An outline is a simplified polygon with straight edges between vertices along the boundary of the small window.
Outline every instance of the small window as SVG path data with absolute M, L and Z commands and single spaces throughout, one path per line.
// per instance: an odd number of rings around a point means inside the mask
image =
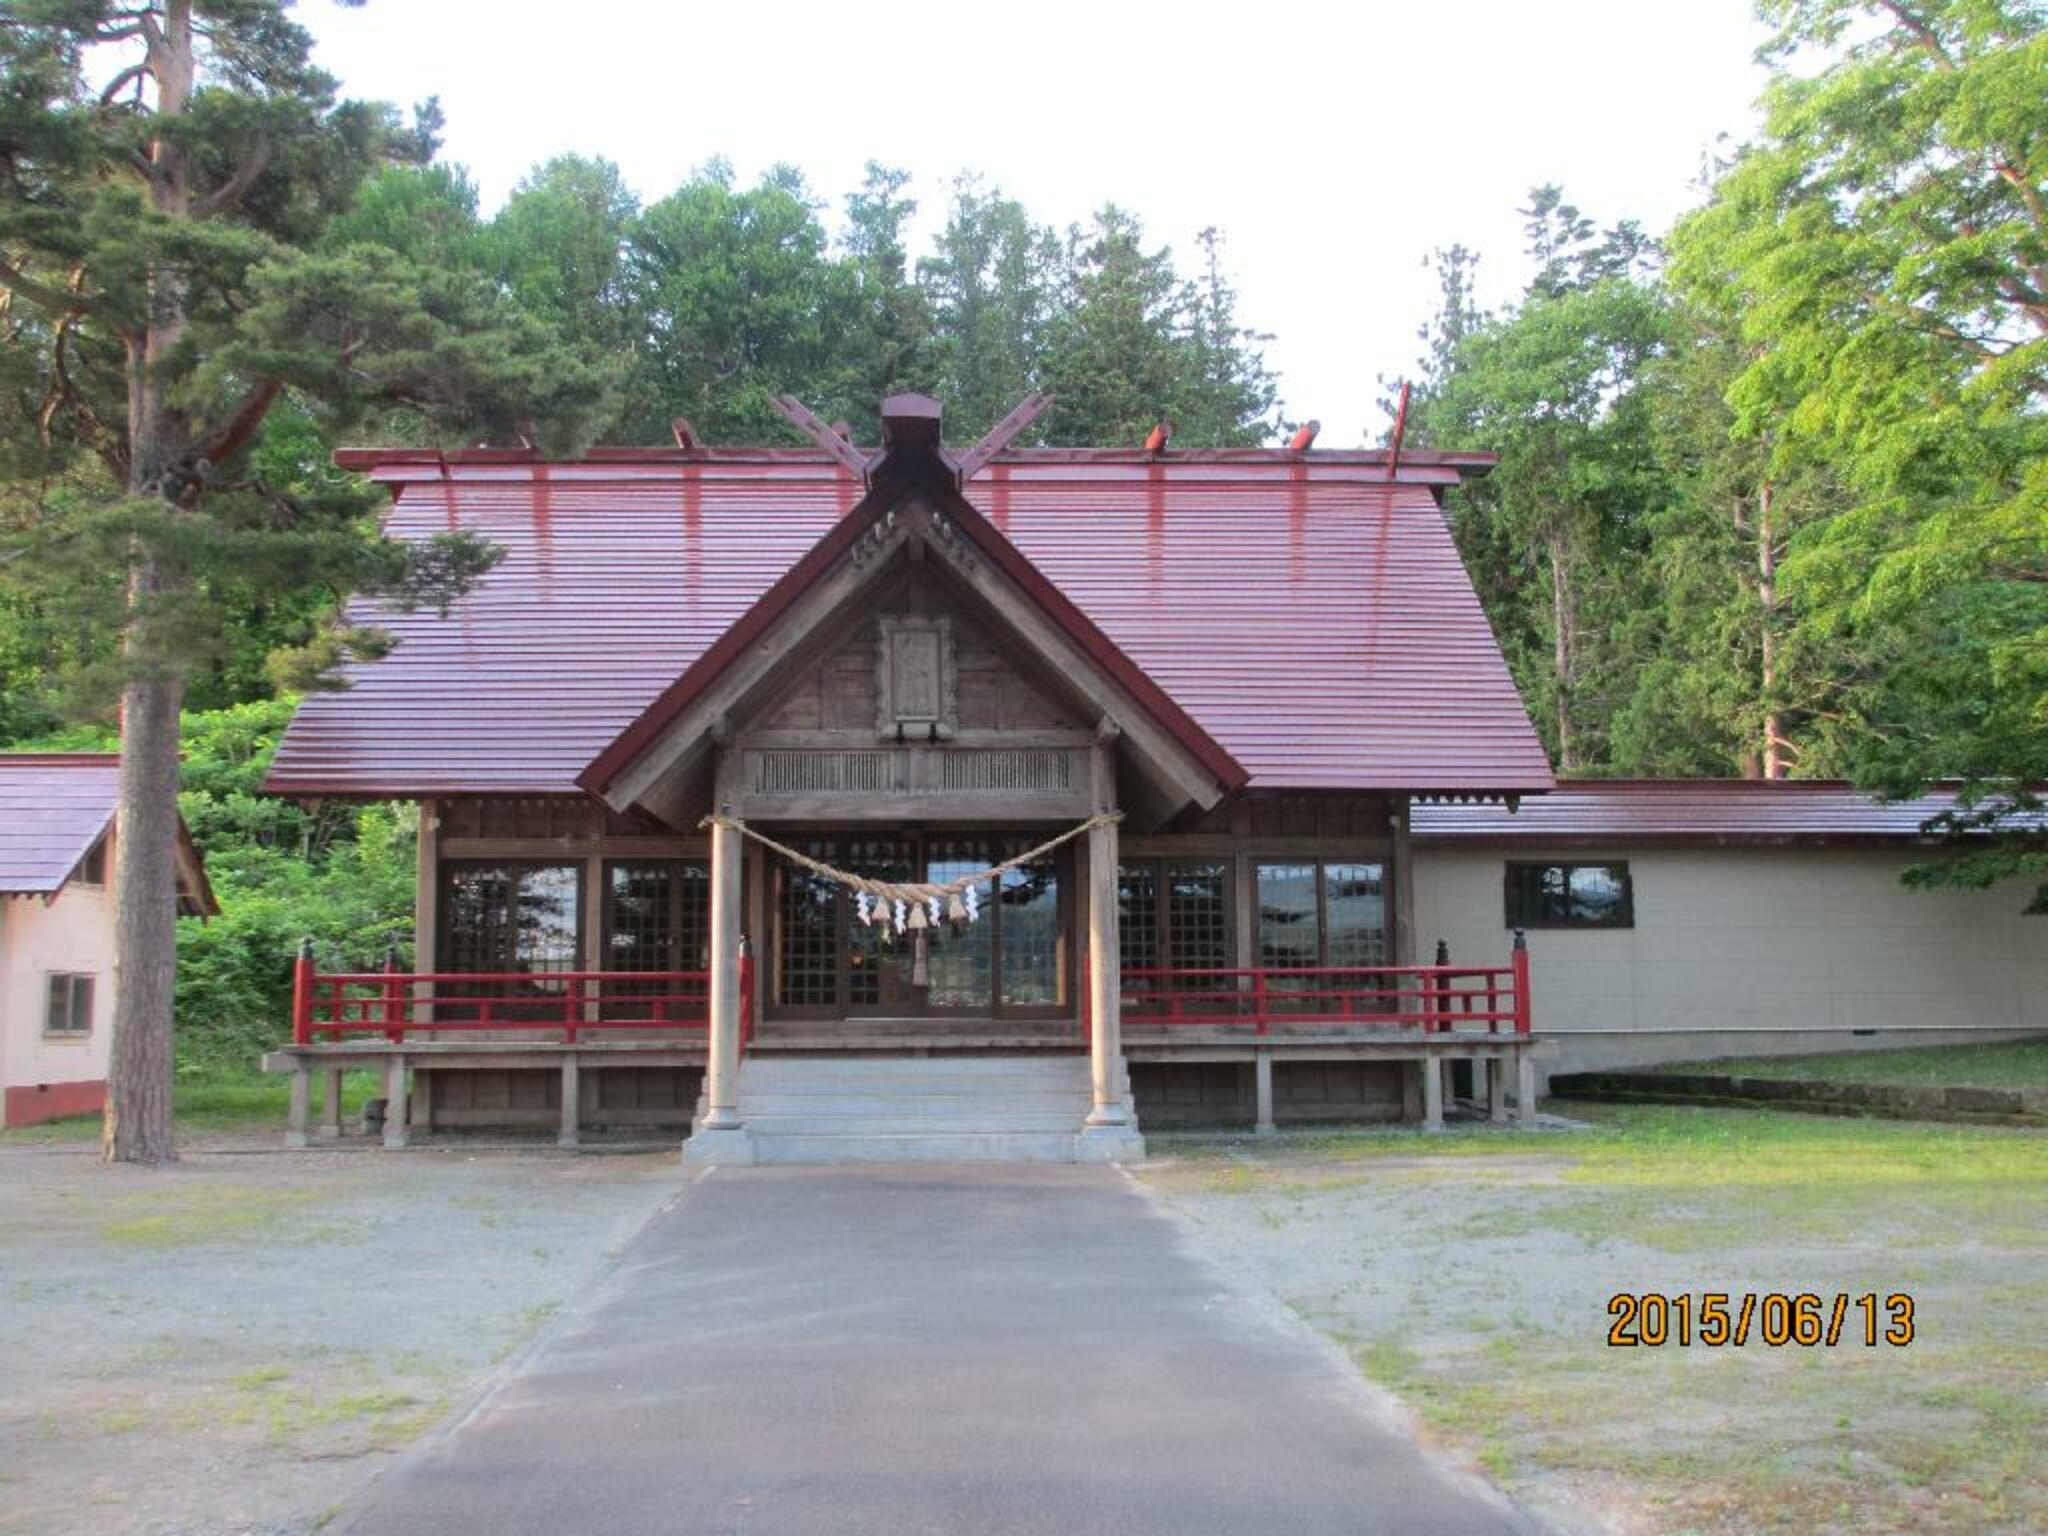
M 1506 926 L 1513 928 L 1628 928 L 1634 926 L 1632 885 L 1627 862 L 1565 863 L 1509 862 L 1506 867 Z
M 93 887 L 104 886 L 106 875 L 107 840 L 103 837 L 86 855 L 79 865 L 74 878 L 78 885 Z
M 52 973 L 49 977 L 45 1035 L 72 1038 L 89 1035 L 93 1025 L 94 977 L 86 974 Z

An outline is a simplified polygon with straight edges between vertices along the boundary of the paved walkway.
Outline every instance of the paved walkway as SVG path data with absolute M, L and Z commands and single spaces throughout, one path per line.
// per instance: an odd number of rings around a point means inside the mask
M 1305 1333 L 1234 1291 L 1186 1252 L 1173 1225 L 1110 1168 L 836 1168 L 716 1169 L 645 1229 L 615 1272 L 449 1436 L 396 1466 L 345 1530 L 352 1536 L 741 1533 L 745 1536 L 1147 1536 L 1531 1532 L 1527 1518 L 1440 1471 L 1374 1411 L 1346 1370 Z

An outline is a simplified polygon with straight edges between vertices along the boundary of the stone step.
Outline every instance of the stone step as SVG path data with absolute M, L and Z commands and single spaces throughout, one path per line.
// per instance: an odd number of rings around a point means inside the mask
M 742 1110 L 746 1125 L 757 1138 L 779 1138 L 798 1135 L 937 1134 L 966 1135 L 1000 1132 L 1061 1132 L 1074 1135 L 1086 1117 L 1087 1105 L 1056 1111 L 985 1108 L 978 1111 L 920 1115 L 904 1114 L 893 1104 L 885 1108 L 871 1105 L 867 1112 L 834 1114 L 759 1114 Z
M 755 1162 L 767 1164 L 830 1164 L 864 1162 L 919 1162 L 986 1161 L 1064 1163 L 1078 1160 L 1077 1135 L 1072 1129 L 1059 1132 L 941 1132 L 833 1134 L 807 1133 L 756 1135 L 753 1148 Z
M 1065 1162 L 1098 1157 L 1143 1155 L 1135 1133 L 1121 1139 L 1081 1134 L 1093 1104 L 1090 1062 L 1083 1056 L 877 1057 L 752 1055 L 742 1063 L 738 1079 L 736 1160 L 779 1163 L 936 1160 Z M 703 1147 L 686 1158 L 715 1160 L 723 1154 L 708 1132 Z
M 990 1077 L 1086 1081 L 1091 1070 L 1087 1056 L 949 1056 L 927 1057 L 884 1056 L 880 1057 L 776 1055 L 751 1055 L 743 1062 L 742 1075 L 760 1080 L 792 1079 L 797 1080 L 904 1078 L 930 1082 L 962 1077 Z
M 1092 1095 L 1066 1087 L 1052 1091 L 1007 1092 L 999 1095 L 915 1092 L 876 1094 L 852 1092 L 842 1089 L 740 1093 L 738 1107 L 746 1117 L 795 1113 L 822 1115 L 875 1112 L 882 1105 L 898 1113 L 960 1115 L 995 1108 L 1011 1111 L 1086 1113 L 1092 1105 Z

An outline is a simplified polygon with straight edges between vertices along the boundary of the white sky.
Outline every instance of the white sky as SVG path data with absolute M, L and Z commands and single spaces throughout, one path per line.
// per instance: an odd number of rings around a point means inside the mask
M 911 170 L 924 234 L 941 215 L 953 176 L 974 169 L 1060 228 L 1112 198 L 1139 214 L 1192 272 L 1196 230 L 1220 226 L 1246 322 L 1267 332 L 1289 414 L 1323 421 L 1323 446 L 1352 446 L 1380 428 L 1375 375 L 1408 371 L 1436 291 L 1420 260 L 1431 248 L 1460 241 L 1482 252 L 1482 287 L 1490 303 L 1514 293 L 1525 276 L 1517 209 L 1531 185 L 1554 180 L 1599 223 L 1633 216 L 1658 233 L 1692 201 L 1702 156 L 1719 134 L 1746 134 L 1763 77 L 1750 57 L 1762 35 L 1745 0 L 1444 0 L 1414 4 L 1013 3 L 709 5 L 682 0 L 379 0 L 348 11 L 312 0 L 297 13 L 319 38 L 316 57 L 352 94 L 409 103 L 438 93 L 448 116 L 445 157 L 470 167 L 489 213 L 533 163 L 568 150 L 612 158 L 645 201 L 661 197 L 710 155 L 725 153 L 744 182 L 778 159 L 798 164 L 835 213 L 870 157 Z

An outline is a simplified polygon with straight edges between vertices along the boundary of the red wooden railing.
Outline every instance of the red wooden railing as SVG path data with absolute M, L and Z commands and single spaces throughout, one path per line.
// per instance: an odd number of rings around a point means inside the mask
M 467 973 L 400 971 L 392 961 L 381 972 L 320 973 L 310 954 L 302 951 L 295 964 L 293 991 L 293 1043 L 307 1046 L 321 1039 L 380 1034 L 393 1044 L 412 1037 L 478 1032 L 557 1035 L 572 1044 L 586 1031 L 700 1032 L 708 1030 L 708 971 L 640 971 Z M 753 957 L 743 952 L 738 966 L 742 1049 L 753 1039 L 757 1005 Z
M 1269 1034 L 1288 1029 L 1418 1029 L 1424 1032 L 1530 1033 L 1528 952 L 1518 947 L 1507 966 L 1426 965 L 1355 967 L 1153 968 L 1123 971 L 1121 1018 L 1126 1030 L 1191 1027 Z

